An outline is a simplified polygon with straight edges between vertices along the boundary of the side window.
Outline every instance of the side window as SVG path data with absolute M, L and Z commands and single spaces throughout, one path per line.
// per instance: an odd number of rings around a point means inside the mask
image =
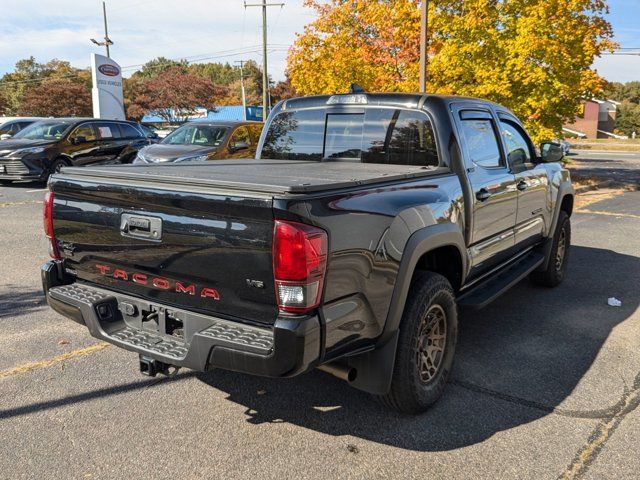
M 430 121 L 426 114 L 409 110 L 377 109 L 368 109 L 363 138 L 363 163 L 380 163 L 404 165 L 429 166 L 438 166 L 439 162 L 433 129 Z
M 92 124 L 86 123 L 77 127 L 70 136 L 70 138 L 84 137 L 86 141 L 95 141 L 97 137 Z
M 124 123 L 120 123 L 118 124 L 122 133 L 122 137 L 127 139 L 138 138 L 142 136 L 142 134 L 133 126 L 129 124 Z
M 493 125 L 493 121 L 490 119 L 465 118 L 460 121 L 463 140 L 466 144 L 471 160 L 476 164 L 483 167 L 496 167 L 501 166 L 501 158 L 498 141 Z
M 98 133 L 100 139 L 108 140 L 113 139 L 117 139 L 121 138 L 120 128 L 119 130 L 118 124 L 114 123 L 101 123 L 96 125 Z
M 512 169 L 523 169 L 526 163 L 531 163 L 532 157 L 530 146 L 519 126 L 516 124 L 507 120 L 500 120 L 501 133 L 504 141 L 507 153 L 507 159 L 508 163 Z
M 238 128 L 234 131 L 230 140 L 230 144 L 234 144 L 236 143 L 243 142 L 247 144 L 247 145 L 251 145 L 251 140 L 248 129 L 243 126 Z

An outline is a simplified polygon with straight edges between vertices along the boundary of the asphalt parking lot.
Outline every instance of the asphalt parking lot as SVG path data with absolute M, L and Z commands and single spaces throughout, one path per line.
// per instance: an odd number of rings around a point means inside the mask
M 42 186 L 32 184 L 0 186 L 0 255 L 0 471 L 3 478 L 429 478 L 617 478 L 638 478 L 640 418 L 640 191 L 620 191 L 582 206 L 572 217 L 573 235 L 568 277 L 561 287 L 552 290 L 535 287 L 525 281 L 482 312 L 462 315 L 458 352 L 451 383 L 441 401 L 425 415 L 410 418 L 387 411 L 366 395 L 319 371 L 293 379 L 273 380 L 220 371 L 205 374 L 184 371 L 172 379 L 149 379 L 138 374 L 137 355 L 97 342 L 81 327 L 51 311 L 43 301 L 38 268 L 48 257 L 41 216 Z M 608 296 L 622 300 L 622 307 L 607 306 Z

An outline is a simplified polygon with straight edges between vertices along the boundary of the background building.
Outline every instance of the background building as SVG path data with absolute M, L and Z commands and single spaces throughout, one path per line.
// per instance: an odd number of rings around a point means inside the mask
M 614 133 L 617 108 L 621 103 L 611 100 L 604 100 L 592 99 L 582 101 L 581 110 L 574 122 L 563 126 L 563 130 L 569 134 L 584 138 L 620 138 Z

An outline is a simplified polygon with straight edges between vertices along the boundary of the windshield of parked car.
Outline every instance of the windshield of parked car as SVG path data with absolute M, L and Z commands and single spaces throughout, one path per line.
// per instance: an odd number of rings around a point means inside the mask
M 183 145 L 216 146 L 221 145 L 228 129 L 225 127 L 205 125 L 184 125 L 179 128 L 170 134 L 161 142 L 162 144 Z
M 13 138 L 17 139 L 19 138 L 33 140 L 59 140 L 65 134 L 72 124 L 71 122 L 55 121 L 47 121 L 45 122 L 37 122 L 28 126 L 16 134 Z

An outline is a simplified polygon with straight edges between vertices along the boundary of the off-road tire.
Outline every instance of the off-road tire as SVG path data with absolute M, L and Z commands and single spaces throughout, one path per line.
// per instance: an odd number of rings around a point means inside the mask
M 571 238 L 571 227 L 569 215 L 564 211 L 560 211 L 556 229 L 552 242 L 549 260 L 546 270 L 532 272 L 530 276 L 531 282 L 537 285 L 549 287 L 556 287 L 563 281 L 570 250 Z
M 419 272 L 415 275 L 410 289 L 400 325 L 399 337 L 393 374 L 390 391 L 385 395 L 380 396 L 381 402 L 388 407 L 403 413 L 414 414 L 422 413 L 440 398 L 445 388 L 452 367 L 458 332 L 457 309 L 454 292 L 446 278 L 439 274 L 428 272 Z M 443 342 L 436 346 L 444 345 L 437 366 L 431 373 L 431 377 L 426 379 L 424 368 L 429 364 L 419 362 L 426 357 L 420 352 L 426 352 L 425 336 L 420 334 L 428 329 L 428 324 L 438 318 L 437 326 L 443 324 L 441 314 L 444 314 L 444 334 L 441 327 L 435 332 L 441 333 L 435 337 L 444 337 Z M 440 341 L 427 338 L 430 346 Z M 431 316 L 432 320 L 426 320 Z

